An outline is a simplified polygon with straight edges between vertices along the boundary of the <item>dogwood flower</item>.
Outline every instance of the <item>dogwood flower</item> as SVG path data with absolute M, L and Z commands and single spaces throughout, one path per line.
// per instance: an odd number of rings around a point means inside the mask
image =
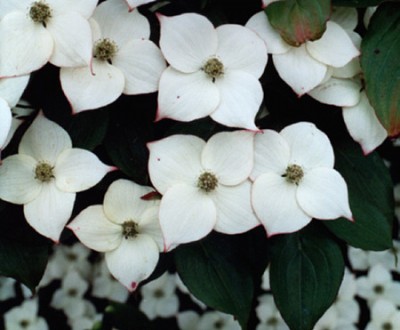
M 218 133 L 211 137 L 207 143 L 198 137 L 189 135 L 174 135 L 152 143 L 148 145 L 150 152 L 148 168 L 151 180 L 158 192 L 163 195 L 161 201 L 159 218 L 165 241 L 165 251 L 170 250 L 179 244 L 198 240 L 204 237 L 214 229 L 219 232 L 229 234 L 241 233 L 250 230 L 259 224 L 252 210 L 250 202 L 250 193 L 251 185 L 248 177 L 253 166 L 253 141 L 254 133 L 246 131 L 237 131 Z
M 333 168 L 334 162 L 334 153 L 328 137 L 313 124 L 305 122 L 300 122 L 286 127 L 279 133 L 268 129 L 255 136 L 255 164 L 250 177 L 254 182 L 252 190 L 252 204 L 257 215 L 265 227 L 269 236 L 281 233 L 291 233 L 299 230 L 308 224 L 314 218 L 325 220 L 338 218 L 342 216 L 352 220 L 352 214 L 349 206 L 347 186 L 342 176 Z
M 128 5 L 130 11 L 134 10 L 135 8 L 144 4 L 150 3 L 156 1 L 154 0 L 125 0 Z
M 256 312 L 257 316 L 260 321 L 255 330 L 289 330 L 289 328 L 284 321 L 277 307 L 271 294 L 263 294 L 258 297 L 258 305 L 256 308 Z
M 7 157 L 0 168 L 0 198 L 11 203 L 24 205 L 24 214 L 27 221 L 37 232 L 57 242 L 65 225 L 71 216 L 76 194 L 78 192 L 91 188 L 101 180 L 105 174 L 115 168 L 104 164 L 92 153 L 86 150 L 76 148 L 72 148 L 72 142 L 67 132 L 57 124 L 49 120 L 40 113 L 25 133 L 19 145 L 18 154 Z
M 60 78 L 63 90 L 75 112 L 98 108 L 114 102 L 121 94 L 133 95 L 154 92 L 158 90 L 158 85 L 161 74 L 166 66 L 165 61 L 160 50 L 152 41 L 148 40 L 150 35 L 150 27 L 146 18 L 136 10 L 131 12 L 128 11 L 124 2 L 120 0 L 109 0 L 100 4 L 94 12 L 93 17 L 90 21 L 93 34 L 93 57 L 90 65 L 77 68 L 61 68 L 60 73 Z
M 378 330 L 387 329 L 396 330 L 400 330 L 400 311 L 396 307 L 394 303 L 389 300 L 379 299 L 373 305 L 371 309 L 371 320 L 367 325 L 365 329 L 368 330 Z
M 157 120 L 169 118 L 181 121 L 189 121 L 210 115 L 213 120 L 227 126 L 258 130 L 253 121 L 259 109 L 263 96 L 263 92 L 258 78 L 262 75 L 268 59 L 266 46 L 254 32 L 242 26 L 231 24 L 227 24 L 214 28 L 211 22 L 206 18 L 200 15 L 192 13 L 188 13 L 170 17 L 158 15 L 161 27 L 160 48 L 170 65 L 162 74 L 159 87 Z
M 23 75 L 39 69 L 49 61 L 56 66 L 67 67 L 89 64 L 91 56 L 91 34 L 88 19 L 92 14 L 99 0 L 87 0 L 83 1 L 73 0 L 68 2 L 55 0 L 14 0 L 12 1 L 1 1 L 0 6 L 0 59 L 0 77 Z
M 272 55 L 274 65 L 280 77 L 300 96 L 308 92 L 321 83 L 329 72 L 330 68 L 335 68 L 342 67 L 360 54 L 359 50 L 355 46 L 347 33 L 340 25 L 333 21 L 327 21 L 326 30 L 323 34 L 320 39 L 312 41 L 309 40 L 299 45 L 295 46 L 290 45 L 283 40 L 279 34 L 271 25 L 265 12 L 259 12 L 251 17 L 246 24 L 247 27 L 253 29 L 265 41 L 268 46 L 268 50 Z
M 10 139 L 10 131 L 12 127 L 12 114 L 10 109 L 16 105 L 25 89 L 28 83 L 29 79 L 29 75 L 19 77 L 11 78 L 6 78 L 0 79 L 0 161 L 1 159 L 1 150 L 4 149 Z
M 6 329 L 22 330 L 47 330 L 49 329 L 48 325 L 43 317 L 38 316 L 38 303 L 37 299 L 32 299 L 30 300 L 26 300 L 19 306 L 13 308 L 7 311 L 4 315 L 4 321 Z
M 105 260 L 111 274 L 130 291 L 134 291 L 137 287 L 139 282 L 150 276 L 157 264 L 159 257 L 159 252 L 162 251 L 163 241 L 158 219 L 159 202 L 155 200 L 147 201 L 140 198 L 153 190 L 149 187 L 141 186 L 127 180 L 121 179 L 112 183 L 105 194 L 103 205 L 90 206 L 82 211 L 67 227 L 72 230 L 81 242 L 91 249 L 105 253 Z

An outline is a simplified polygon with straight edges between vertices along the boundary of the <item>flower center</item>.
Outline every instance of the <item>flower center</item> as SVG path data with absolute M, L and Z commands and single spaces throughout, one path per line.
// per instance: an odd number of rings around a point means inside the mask
M 209 192 L 213 191 L 218 185 L 218 180 L 216 176 L 212 173 L 208 172 L 204 172 L 199 176 L 197 184 L 197 187 L 204 191 L 208 193 Z
M 388 322 L 384 322 L 386 323 L 382 324 L 382 329 L 385 330 L 392 330 L 393 328 L 392 324 Z
M 138 228 L 138 224 L 135 222 L 131 220 L 127 221 L 122 224 L 122 233 L 126 240 L 127 239 L 136 237 L 139 233 Z
M 298 185 L 304 175 L 304 172 L 300 165 L 293 164 L 288 166 L 284 175 L 281 176 L 286 177 L 286 180 L 291 183 Z
M 76 297 L 78 294 L 78 292 L 76 288 L 70 288 L 67 292 L 68 296 L 72 297 Z
M 39 23 L 44 25 L 45 26 L 48 21 L 51 17 L 51 9 L 48 5 L 48 4 L 43 1 L 35 1 L 30 8 L 29 13 L 30 18 L 36 23 Z
M 274 316 L 270 317 L 267 321 L 267 325 L 272 326 L 276 326 L 278 323 L 278 319 L 275 317 Z
M 161 298 L 165 296 L 164 291 L 161 289 L 156 289 L 153 294 L 155 298 Z
M 211 79 L 212 77 L 212 81 L 215 82 L 215 79 L 222 75 L 224 72 L 224 67 L 222 62 L 216 58 L 210 58 L 203 67 L 202 69 Z
M 384 287 L 383 286 L 378 284 L 379 285 L 375 285 L 373 288 L 373 291 L 377 294 L 383 294 L 384 290 Z
M 99 40 L 95 43 L 93 52 L 93 56 L 99 60 L 111 62 L 112 58 L 114 57 L 118 50 L 117 44 L 112 40 L 108 38 L 104 38 Z
M 30 325 L 30 321 L 26 319 L 24 319 L 20 321 L 19 324 L 21 328 L 26 328 Z
M 36 166 L 35 173 L 35 179 L 36 179 L 42 182 L 49 182 L 52 178 L 53 180 L 54 176 L 53 171 L 54 167 L 45 162 L 41 162 Z

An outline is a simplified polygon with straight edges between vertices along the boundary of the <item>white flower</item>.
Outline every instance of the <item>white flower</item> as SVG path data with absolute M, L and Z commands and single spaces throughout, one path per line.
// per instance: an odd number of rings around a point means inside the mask
M 105 194 L 103 205 L 90 206 L 81 212 L 68 226 L 73 231 L 80 241 L 91 249 L 101 252 L 105 252 L 105 260 L 112 275 L 130 291 L 136 290 L 139 282 L 150 276 L 157 264 L 159 257 L 159 252 L 162 251 L 163 241 L 158 221 L 159 201 L 147 201 L 140 198 L 153 190 L 149 187 L 141 186 L 127 180 L 121 179 L 112 183 Z
M 252 31 L 242 26 L 231 24 L 220 25 L 216 29 L 208 19 L 200 15 L 192 13 L 188 13 L 170 17 L 158 15 L 161 27 L 160 46 L 162 51 L 170 66 L 162 74 L 159 87 L 157 120 L 164 118 L 169 118 L 181 121 L 189 121 L 210 115 L 212 119 L 226 126 L 258 130 L 253 121 L 259 109 L 263 96 L 261 85 L 258 79 L 262 74 L 268 59 L 266 47 L 262 40 Z
M 75 112 L 98 108 L 114 102 L 121 94 L 133 95 L 154 92 L 158 90 L 158 85 L 161 74 L 166 66 L 165 61 L 160 50 L 152 41 L 148 40 L 150 35 L 150 26 L 146 18 L 136 10 L 129 12 L 123 0 L 109 0 L 100 4 L 96 9 L 90 21 L 93 35 L 93 58 L 90 65 L 77 68 L 61 68 L 60 77 L 63 90 Z
M 15 286 L 14 288 L 16 282 L 14 279 L 6 277 L 0 276 L 0 301 L 4 301 L 8 299 L 13 298 L 16 296 L 15 290 Z
M 144 4 L 150 3 L 156 1 L 154 0 L 125 0 L 128 5 L 130 11 L 134 10 L 135 8 Z
M 62 281 L 61 288 L 55 291 L 50 304 L 53 307 L 57 309 L 62 309 L 69 319 L 72 319 L 79 316 L 83 315 L 85 310 L 85 305 L 83 297 L 88 288 L 88 282 L 82 278 L 80 274 L 74 269 L 69 269 Z
M 0 79 L 0 162 L 1 160 L 1 150 L 5 148 L 11 138 L 11 133 L 13 124 L 12 121 L 12 114 L 10 110 L 12 108 L 16 105 L 25 89 L 28 83 L 30 75 L 26 75 L 20 77 Z
M 359 321 L 360 311 L 360 307 L 355 298 L 357 287 L 355 276 L 346 267 L 344 275 L 337 297 L 332 306 L 337 310 L 338 319 L 340 324 L 354 324 Z
M 368 275 L 357 278 L 357 295 L 367 300 L 370 306 L 379 299 L 385 299 L 389 300 L 396 305 L 400 307 L 400 283 L 399 283 L 392 279 L 392 275 L 385 267 L 380 264 L 376 264 L 376 265 L 369 269 Z
M 296 47 L 290 45 L 284 41 L 276 30 L 269 23 L 267 15 L 263 12 L 259 12 L 250 18 L 250 20 L 245 25 L 257 32 L 266 43 L 268 47 L 268 51 L 272 54 L 274 65 L 282 79 L 300 96 L 308 92 L 321 83 L 329 72 L 330 68 L 337 68 L 342 67 L 360 54 L 347 33 L 341 26 L 333 21 L 327 21 L 326 29 L 320 39 L 313 41 L 306 41 Z
M 227 234 L 233 234 L 245 232 L 259 225 L 251 207 L 250 200 L 251 182 L 247 179 L 253 166 L 253 151 L 254 133 L 243 131 L 217 133 L 206 142 L 198 137 L 189 135 L 174 135 L 152 143 L 148 145 L 150 152 L 148 168 L 151 180 L 156 189 L 162 194 L 159 218 L 165 241 L 165 251 L 170 250 L 179 244 L 198 240 L 204 237 L 214 229 L 219 232 Z
M 269 265 L 265 270 L 262 276 L 261 288 L 266 291 L 269 291 L 271 289 L 270 286 L 270 278 Z
M 388 300 L 381 299 L 376 301 L 373 305 L 371 309 L 371 320 L 366 326 L 365 330 L 381 330 L 385 329 L 396 330 L 400 330 L 400 312 L 392 302 Z
M 228 314 L 223 313 L 218 311 L 208 311 L 200 317 L 195 330 L 240 330 L 241 328 L 237 320 L 235 320 L 233 316 Z
M 13 308 L 8 311 L 4 314 L 5 328 L 15 330 L 48 330 L 48 326 L 44 318 L 37 316 L 38 308 L 38 303 L 36 299 L 26 300 L 19 306 Z
M 376 11 L 378 7 L 379 6 L 373 6 L 371 7 L 367 7 L 364 14 L 363 21 L 365 27 L 368 28 L 370 21 L 373 15 Z
M 142 287 L 140 291 L 142 295 L 142 298 L 139 305 L 139 309 L 151 320 L 160 317 L 166 318 L 174 315 L 178 312 L 179 306 L 179 300 L 175 292 L 176 288 L 175 275 L 165 272 L 162 276 L 148 283 Z
M 80 315 L 75 316 L 71 318 L 68 318 L 68 323 L 71 327 L 71 330 L 93 329 L 95 323 L 102 320 L 103 315 L 97 312 L 94 305 L 90 302 L 86 300 L 83 300 L 84 306 L 83 313 Z
M 123 303 L 127 300 L 129 295 L 129 291 L 114 278 L 111 274 L 104 259 L 102 259 L 98 265 L 97 263 L 97 270 L 95 271 L 92 286 L 92 291 L 91 293 L 93 297 L 106 298 L 112 301 Z
M 19 145 L 19 153 L 5 158 L 0 169 L 0 198 L 12 203 L 24 205 L 25 218 L 32 227 L 41 234 L 57 242 L 64 227 L 71 215 L 75 199 L 76 193 L 91 188 L 101 180 L 107 172 L 115 168 L 107 166 L 100 161 L 95 154 L 83 149 L 73 148 L 71 140 L 67 132 L 57 124 L 47 119 L 40 113 L 25 133 Z
M 270 130 L 264 130 L 262 134 L 257 134 L 255 138 L 255 164 L 250 178 L 254 181 L 252 192 L 252 201 L 255 212 L 265 227 L 269 236 L 276 234 L 294 232 L 306 226 L 313 218 L 325 220 L 337 218 L 343 216 L 351 220 L 352 215 L 349 205 L 347 187 L 346 183 L 340 173 L 333 169 L 334 161 L 334 153 L 328 137 L 312 123 L 301 122 L 286 127 L 280 133 Z
M 90 63 L 91 51 L 91 34 L 88 20 L 96 6 L 98 0 L 71 0 L 67 2 L 56 0 L 13 0 L 13 1 L 0 1 L 0 59 L 0 77 L 21 75 L 29 73 L 40 68 L 49 61 L 56 66 L 78 66 Z
M 258 297 L 258 305 L 256 308 L 256 312 L 257 316 L 260 321 L 255 330 L 289 330 L 289 328 L 284 321 L 279 311 L 276 306 L 272 294 L 265 294 Z
M 180 330 L 194 330 L 198 329 L 196 327 L 200 318 L 200 317 L 196 312 L 191 310 L 189 310 L 178 313 L 176 317 L 178 326 Z

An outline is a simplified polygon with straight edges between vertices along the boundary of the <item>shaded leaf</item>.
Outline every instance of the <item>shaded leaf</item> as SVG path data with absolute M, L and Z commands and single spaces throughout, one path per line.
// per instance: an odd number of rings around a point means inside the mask
M 344 260 L 339 245 L 334 241 L 329 233 L 321 227 L 311 225 L 299 232 L 287 235 L 281 235 L 273 238 L 273 243 L 270 270 L 270 285 L 277 306 L 291 330 L 312 330 L 315 324 L 333 302 L 336 296 L 341 283 L 344 271 Z
M 400 3 L 389 2 L 381 5 L 372 17 L 366 34 L 361 45 L 361 66 L 364 73 L 366 93 L 372 106 L 375 110 L 378 117 L 390 136 L 396 136 L 400 134 L 400 63 L 399 59 L 400 49 Z
M 358 7 L 363 7 L 376 6 L 385 1 L 388 1 L 386 0 L 332 0 L 332 4 L 335 6 L 339 6 Z

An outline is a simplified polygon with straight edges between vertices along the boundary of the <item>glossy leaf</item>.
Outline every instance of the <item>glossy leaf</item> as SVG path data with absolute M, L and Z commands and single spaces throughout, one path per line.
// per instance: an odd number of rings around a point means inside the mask
M 358 7 L 363 7 L 376 6 L 385 1 L 388 1 L 386 0 L 332 0 L 332 4 L 335 6 L 339 6 Z
M 354 219 L 354 223 L 344 219 L 340 219 L 332 221 L 324 221 L 324 223 L 335 235 L 344 240 L 349 244 L 355 247 L 367 250 L 385 250 L 392 246 L 391 232 L 392 234 L 392 223 L 394 216 L 394 207 L 393 188 L 389 172 L 378 153 L 374 152 L 364 157 L 359 146 L 352 142 L 348 141 L 335 147 L 336 155 L 336 162 L 335 166 L 344 178 L 347 184 L 349 192 L 350 205 Z
M 296 46 L 300 45 L 308 40 L 315 40 L 320 38 L 326 29 L 326 24 L 331 12 L 331 5 L 330 0 L 286 0 L 271 3 L 266 7 L 265 11 L 271 24 L 280 34 L 285 41 L 291 45 Z
M 312 330 L 315 324 L 333 302 L 336 296 L 341 283 L 344 271 L 344 260 L 339 246 L 332 238 L 330 234 L 321 227 L 312 225 L 297 233 L 286 235 L 281 235 L 274 238 L 270 268 L 270 285 L 277 306 L 291 330 Z
M 390 136 L 396 136 L 400 134 L 400 63 L 399 59 L 400 49 L 400 3 L 393 3 L 389 2 L 381 5 L 372 17 L 366 34 L 361 45 L 361 65 L 364 73 L 366 92 L 370 102 L 375 110 L 378 117 Z
M 201 241 L 181 246 L 176 249 L 175 254 L 175 260 L 178 273 L 184 283 L 193 295 L 210 307 L 232 315 L 238 320 L 243 329 L 246 329 L 252 302 L 253 294 L 253 281 L 250 267 L 246 260 L 240 257 L 240 245 L 235 244 L 225 235 L 211 235 Z
M 117 328 L 121 330 L 144 330 L 142 329 L 150 330 L 155 329 L 151 323 L 145 315 L 134 306 L 127 304 L 113 303 L 106 307 L 104 316 L 102 324 L 97 326 L 97 330 L 104 330 L 113 328 Z

